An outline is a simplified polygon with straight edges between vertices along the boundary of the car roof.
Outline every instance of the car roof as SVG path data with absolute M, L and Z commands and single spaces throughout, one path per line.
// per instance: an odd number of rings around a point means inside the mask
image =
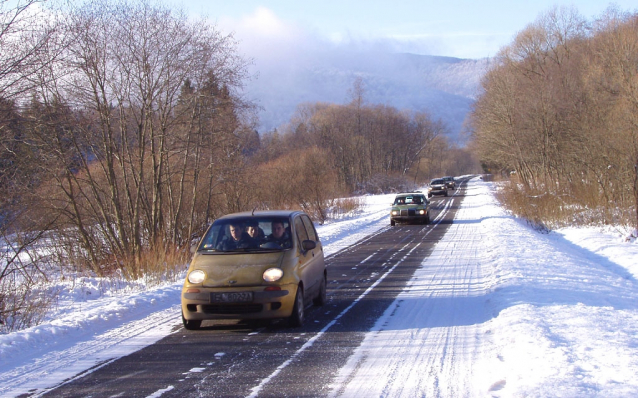
M 268 210 L 264 211 L 249 211 L 233 213 L 225 215 L 217 219 L 249 218 L 252 217 L 287 217 L 289 218 L 297 214 L 306 214 L 302 211 L 296 210 Z
M 421 191 L 412 191 L 408 192 L 403 192 L 397 193 L 397 196 L 416 195 L 423 195 L 423 192 Z

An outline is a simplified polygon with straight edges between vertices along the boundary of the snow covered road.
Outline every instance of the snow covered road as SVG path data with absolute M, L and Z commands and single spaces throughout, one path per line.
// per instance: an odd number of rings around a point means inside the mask
M 454 223 L 430 256 L 415 274 L 408 286 L 377 322 L 373 330 L 341 371 L 334 384 L 333 395 L 349 397 L 354 396 L 441 396 L 454 397 L 471 395 L 476 389 L 472 375 L 473 365 L 481 355 L 481 342 L 484 332 L 483 323 L 492 317 L 487 298 L 494 283 L 492 271 L 483 246 L 485 232 L 480 227 L 482 212 L 477 211 L 478 203 L 466 206 L 473 194 L 466 192 L 465 205 L 458 212 Z

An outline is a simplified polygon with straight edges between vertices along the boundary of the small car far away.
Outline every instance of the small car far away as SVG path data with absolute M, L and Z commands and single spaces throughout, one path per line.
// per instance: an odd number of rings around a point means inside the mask
M 183 324 L 186 329 L 193 330 L 200 329 L 203 320 L 230 319 L 248 320 L 286 318 L 292 327 L 303 325 L 307 304 L 322 305 L 326 302 L 326 292 L 327 276 L 322 245 L 312 222 L 307 214 L 297 211 L 263 211 L 231 214 L 218 219 L 210 226 L 194 252 L 182 290 L 181 303 Z
M 430 198 L 435 195 L 439 195 L 448 196 L 448 190 L 449 186 L 445 179 L 441 178 L 431 180 L 429 184 L 427 192 L 428 198 Z
M 443 179 L 446 183 L 448 188 L 451 189 L 455 189 L 455 181 L 454 177 L 450 176 L 440 178 Z
M 430 203 L 422 192 L 418 191 L 397 194 L 392 205 L 390 217 L 390 222 L 391 226 L 395 226 L 396 223 L 413 223 L 426 224 L 430 222 Z

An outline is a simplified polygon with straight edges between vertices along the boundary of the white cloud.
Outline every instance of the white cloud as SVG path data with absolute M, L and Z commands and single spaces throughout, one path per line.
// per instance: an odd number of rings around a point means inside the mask
M 289 37 L 292 29 L 276 16 L 274 12 L 267 8 L 263 7 L 258 7 L 254 13 L 246 16 L 240 21 L 238 27 L 240 31 L 250 33 L 263 38 L 282 39 Z

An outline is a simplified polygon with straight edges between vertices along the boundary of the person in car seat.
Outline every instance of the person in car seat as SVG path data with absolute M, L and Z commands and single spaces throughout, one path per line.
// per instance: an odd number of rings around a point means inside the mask
M 292 244 L 290 237 L 290 235 L 286 229 L 282 221 L 273 221 L 271 227 L 272 232 L 266 239 L 267 242 L 273 242 L 279 244 L 283 248 L 291 248 Z
M 250 237 L 254 240 L 257 245 L 259 245 L 264 242 L 266 238 L 265 235 L 264 231 L 259 227 L 259 223 L 255 220 L 248 223 L 248 225 L 246 229 L 246 231 Z

